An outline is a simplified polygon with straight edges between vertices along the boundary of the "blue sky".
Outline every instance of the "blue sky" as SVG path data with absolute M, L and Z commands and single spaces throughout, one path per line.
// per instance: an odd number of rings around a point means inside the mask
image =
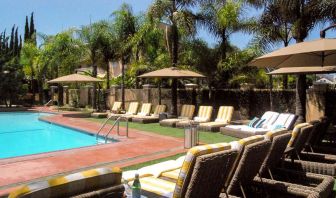
M 0 32 L 6 28 L 8 33 L 13 24 L 15 24 L 19 26 L 21 32 L 23 32 L 25 19 L 25 15 L 30 15 L 31 11 L 35 13 L 35 24 L 37 31 L 46 34 L 55 34 L 63 30 L 65 30 L 71 27 L 79 27 L 90 23 L 90 19 L 93 22 L 103 19 L 108 19 L 110 15 L 114 10 L 118 9 L 123 2 L 131 4 L 135 13 L 145 12 L 149 5 L 151 4 L 152 0 L 2 0 L 1 4 L 5 6 L 0 13 Z M 247 45 L 251 38 L 251 35 L 240 33 L 236 33 L 231 36 L 231 42 L 238 47 L 243 48 Z M 200 37 L 205 39 L 211 45 L 216 43 L 216 40 L 207 32 L 202 30 L 198 33 Z M 309 39 L 319 38 L 319 34 L 317 30 L 314 30 Z M 247 10 L 248 15 L 255 15 L 257 12 L 253 10 Z

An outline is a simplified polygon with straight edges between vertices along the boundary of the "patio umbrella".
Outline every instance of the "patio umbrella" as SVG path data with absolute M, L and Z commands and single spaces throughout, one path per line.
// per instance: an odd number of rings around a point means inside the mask
M 336 66 L 336 39 L 321 38 L 316 40 L 298 43 L 280 49 L 255 59 L 248 64 L 252 66 L 281 68 L 286 67 L 294 67 L 329 66 Z
M 77 74 L 72 74 L 70 75 L 64 76 L 48 81 L 48 83 L 95 83 L 102 82 L 102 80 L 89 76 Z
M 137 77 L 142 78 L 171 78 L 175 79 L 182 78 L 205 78 L 205 76 L 201 74 L 188 70 L 184 70 L 174 67 L 169 67 L 171 68 L 167 68 L 161 69 L 143 74 Z M 172 102 L 171 100 L 172 106 L 172 114 L 177 114 L 177 91 L 173 89 L 173 85 L 172 88 Z
M 201 74 L 188 70 L 184 70 L 174 67 L 169 67 L 171 68 L 166 68 L 143 74 L 137 77 L 144 78 L 204 78 L 205 76 Z
M 288 46 L 272 52 L 268 54 L 264 55 L 253 60 L 249 64 L 250 66 L 265 67 L 281 68 L 288 67 L 301 67 L 302 70 L 307 67 L 328 66 L 336 66 L 336 39 L 323 38 L 325 37 L 325 31 L 329 29 L 327 28 L 321 31 L 321 38 L 316 40 L 298 43 Z M 305 89 L 306 91 L 305 82 L 305 78 L 303 74 L 299 74 L 297 79 L 296 96 L 296 113 L 299 117 L 299 121 L 305 121 L 305 111 L 306 107 L 305 104 L 306 98 Z
M 89 76 L 78 74 L 72 74 L 70 75 L 63 76 L 49 81 L 47 82 L 50 83 L 76 83 L 74 84 L 81 83 L 97 83 L 102 82 L 102 80 Z M 99 101 L 99 98 L 98 99 Z M 99 110 L 99 107 L 98 108 Z
M 336 66 L 325 66 L 323 67 L 288 67 L 277 69 L 273 71 L 268 73 L 270 75 L 290 74 L 321 74 L 332 73 L 336 73 Z

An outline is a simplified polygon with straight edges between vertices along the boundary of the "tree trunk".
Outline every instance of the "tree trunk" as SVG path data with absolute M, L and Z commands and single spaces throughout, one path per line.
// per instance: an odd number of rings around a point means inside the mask
M 94 83 L 93 88 L 93 102 L 92 107 L 94 110 L 97 109 L 97 85 L 98 84 Z M 97 67 L 96 62 L 94 57 L 93 59 L 93 67 L 92 65 L 93 69 L 92 73 L 93 77 L 95 77 L 96 79 L 97 75 Z
M 33 95 L 32 104 L 33 106 L 35 103 L 35 94 L 34 79 L 34 72 L 32 67 L 31 69 L 31 91 Z
M 106 89 L 110 89 L 110 68 L 109 61 L 110 60 L 106 59 L 106 65 L 107 63 L 106 68 Z
M 122 99 L 122 109 L 125 110 L 125 69 L 124 62 L 124 58 L 121 59 L 122 71 L 122 81 L 121 85 Z
M 226 49 L 227 43 L 226 34 L 226 30 L 224 27 L 222 30 L 221 38 L 222 36 L 222 41 L 220 46 L 221 52 L 221 57 L 220 57 L 222 62 L 225 61 L 226 57 L 226 55 L 227 47 Z
M 43 98 L 44 100 L 43 91 L 43 83 L 42 79 L 40 79 L 38 80 L 38 84 L 39 98 L 39 102 L 42 106 L 44 102 Z
M 283 80 L 283 89 L 288 89 L 288 75 L 283 75 L 282 82 Z
M 107 102 L 109 91 L 107 90 L 110 90 L 110 68 L 109 61 L 110 60 L 106 59 L 107 66 L 106 67 L 106 92 L 103 91 L 104 99 L 104 109 L 107 109 Z
M 296 99 L 295 103 L 296 107 L 296 115 L 298 115 L 297 123 L 300 123 L 305 122 L 306 108 L 306 75 L 297 75 L 296 82 Z
M 179 43 L 178 32 L 176 24 L 173 24 L 172 27 L 172 42 L 173 40 L 172 47 L 172 63 L 173 67 L 177 67 L 178 59 L 178 47 Z M 171 111 L 172 115 L 178 116 L 177 115 L 177 79 L 173 78 L 172 81 L 171 89 L 172 93 L 172 98 Z

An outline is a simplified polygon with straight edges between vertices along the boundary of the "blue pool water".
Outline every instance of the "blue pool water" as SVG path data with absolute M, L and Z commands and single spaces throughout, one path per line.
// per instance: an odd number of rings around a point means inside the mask
M 45 114 L 25 112 L 18 112 L 12 113 L 0 113 L 0 159 L 27 155 L 47 152 L 95 145 L 97 144 L 96 136 L 67 128 L 37 120 L 39 116 L 47 116 L 51 114 Z M 101 139 L 97 141 L 102 141 Z

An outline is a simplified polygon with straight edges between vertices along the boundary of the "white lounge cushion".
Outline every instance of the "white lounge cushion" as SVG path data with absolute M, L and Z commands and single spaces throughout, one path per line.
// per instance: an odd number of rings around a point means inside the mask
M 199 122 L 205 122 L 209 120 L 207 118 L 199 117 L 194 117 L 194 121 Z
M 267 129 L 271 129 L 273 124 L 277 119 L 279 115 L 279 113 L 270 111 L 267 111 L 261 118 L 261 119 L 265 119 L 265 121 L 262 126 L 261 128 Z

